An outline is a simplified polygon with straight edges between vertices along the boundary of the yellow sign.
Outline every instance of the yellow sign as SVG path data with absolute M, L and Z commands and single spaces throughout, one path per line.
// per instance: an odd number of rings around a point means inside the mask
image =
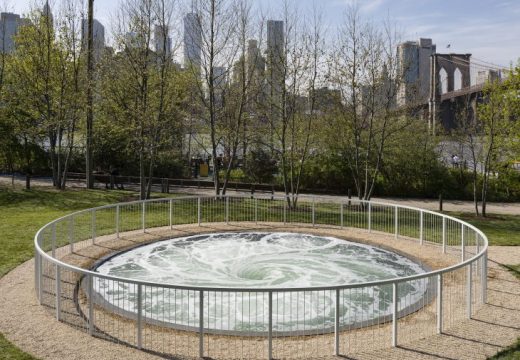
M 208 177 L 209 169 L 209 165 L 207 164 L 200 164 L 199 173 L 201 178 L 202 177 Z

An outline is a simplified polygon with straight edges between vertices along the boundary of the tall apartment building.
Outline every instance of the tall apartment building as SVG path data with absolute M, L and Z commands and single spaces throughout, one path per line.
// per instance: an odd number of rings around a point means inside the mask
M 0 15 L 0 51 L 3 53 L 13 53 L 15 46 L 15 40 L 14 38 L 18 31 L 21 21 L 20 15 L 12 13 L 2 12 Z
M 198 17 L 196 13 L 187 13 L 184 17 L 184 36 L 183 40 L 184 50 L 184 67 L 195 66 L 200 67 L 201 63 L 201 57 L 202 31 L 200 23 Z
M 169 35 L 169 30 L 167 26 L 157 25 L 154 30 L 154 43 L 155 51 L 159 54 L 166 54 L 166 56 L 171 56 L 172 46 L 172 39 Z
M 269 77 L 268 81 L 275 91 L 279 91 L 283 81 L 283 73 L 286 60 L 286 56 L 284 46 L 284 22 L 276 20 L 267 20 L 267 41 L 266 58 L 268 74 Z
M 417 41 L 409 41 L 399 44 L 397 50 L 399 73 L 399 87 L 397 97 L 397 105 L 402 106 L 427 101 L 429 96 L 430 80 L 430 56 L 436 53 L 436 45 L 432 43 L 432 39 L 421 38 Z
M 103 25 L 97 20 L 93 18 L 93 44 L 94 58 L 99 59 L 102 53 L 105 48 L 105 29 Z M 86 51 L 88 44 L 88 20 L 83 18 L 82 23 L 82 48 Z

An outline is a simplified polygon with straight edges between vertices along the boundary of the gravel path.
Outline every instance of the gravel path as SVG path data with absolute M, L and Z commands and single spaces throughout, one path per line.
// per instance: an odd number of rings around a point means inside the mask
M 404 347 L 384 349 L 384 359 L 484 359 L 514 342 L 520 335 L 520 282 L 510 273 L 499 266 L 497 262 L 509 264 L 518 262 L 520 255 L 520 247 L 491 247 L 489 251 L 488 303 L 475 313 L 472 320 L 465 320 L 440 335 L 432 335 L 423 339 L 409 342 L 403 338 Z M 134 359 L 158 359 L 157 356 L 114 343 L 90 337 L 86 333 L 76 330 L 65 324 L 56 321 L 52 312 L 37 303 L 33 287 L 34 279 L 34 260 L 29 260 L 0 279 L 0 331 L 11 341 L 22 349 L 42 359 L 76 359 L 89 360 L 129 358 Z M 358 352 L 348 357 L 356 359 L 380 359 L 383 353 L 379 350 L 370 352 Z M 378 243 L 372 234 L 370 241 Z M 405 252 L 405 248 L 400 246 L 396 247 Z M 414 255 L 415 250 L 411 249 L 409 254 Z

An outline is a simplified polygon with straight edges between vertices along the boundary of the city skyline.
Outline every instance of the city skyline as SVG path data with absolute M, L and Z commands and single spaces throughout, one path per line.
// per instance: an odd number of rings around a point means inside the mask
M 454 0 L 450 2 L 449 7 L 434 0 L 413 1 L 409 0 L 368 0 L 364 1 L 350 0 L 325 0 L 320 3 L 326 25 L 329 29 L 329 39 L 332 35 L 332 30 L 341 24 L 343 9 L 357 2 L 362 15 L 376 22 L 382 22 L 389 17 L 401 30 L 403 41 L 425 38 L 432 38 L 437 45 L 437 51 L 443 53 L 471 53 L 474 59 L 482 59 L 507 68 L 511 63 L 516 64 L 520 55 L 520 46 L 515 35 L 520 33 L 520 22 L 516 21 L 520 13 L 520 2 L 508 0 L 478 0 L 474 1 Z M 121 1 L 96 0 L 95 5 L 95 17 L 106 27 L 106 39 L 108 44 L 113 39 L 111 25 Z M 257 10 L 267 14 L 267 18 L 274 20 L 281 20 L 275 15 L 282 2 L 275 0 L 254 0 L 253 4 Z M 5 10 L 24 15 L 34 4 L 33 0 L 22 0 L 14 2 L 10 2 Z M 303 14 L 311 12 L 313 0 L 304 0 L 297 3 Z M 57 1 L 50 1 L 55 13 Z M 173 38 L 173 43 L 182 42 L 181 38 Z

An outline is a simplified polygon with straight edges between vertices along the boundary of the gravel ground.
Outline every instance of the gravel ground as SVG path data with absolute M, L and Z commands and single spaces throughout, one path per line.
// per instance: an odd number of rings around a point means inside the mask
M 491 247 L 489 251 L 488 303 L 474 313 L 472 320 L 465 320 L 450 328 L 441 335 L 432 335 L 420 340 L 408 341 L 405 331 L 401 332 L 402 345 L 397 348 L 385 348 L 383 358 L 392 359 L 484 359 L 512 343 L 520 334 L 520 282 L 512 274 L 500 267 L 497 263 L 512 264 L 517 263 L 520 256 L 520 247 Z M 157 356 L 114 343 L 91 337 L 65 324 L 56 321 L 51 311 L 37 304 L 33 287 L 34 281 L 34 261 L 30 260 L 12 271 L 0 280 L 0 330 L 11 341 L 22 349 L 42 359 L 117 359 L 121 358 L 144 359 L 157 359 Z M 405 240 L 393 241 L 391 246 L 413 257 L 418 257 L 417 245 Z M 363 359 L 381 359 L 382 351 L 363 351 L 362 345 L 348 358 Z M 423 260 L 431 267 L 446 266 L 445 260 L 438 260 L 438 251 L 426 251 L 431 255 Z M 347 238 L 362 241 L 361 232 L 343 234 Z M 377 244 L 387 240 L 371 233 L 369 241 Z M 419 313 L 431 314 L 431 309 L 426 308 Z M 325 339 L 323 346 L 331 346 L 330 339 Z M 150 241 L 150 235 L 145 235 L 141 241 Z M 205 231 L 215 231 L 221 228 L 206 228 Z M 103 255 L 107 250 L 97 252 L 96 257 Z M 118 246 L 111 242 L 113 252 Z M 90 257 L 92 253 L 84 249 Z M 244 359 L 249 356 L 236 356 Z M 225 347 L 234 346 L 228 343 Z M 306 228 L 305 232 L 312 232 Z M 304 347 L 307 340 L 303 340 Z M 431 318 L 425 319 L 431 322 Z

